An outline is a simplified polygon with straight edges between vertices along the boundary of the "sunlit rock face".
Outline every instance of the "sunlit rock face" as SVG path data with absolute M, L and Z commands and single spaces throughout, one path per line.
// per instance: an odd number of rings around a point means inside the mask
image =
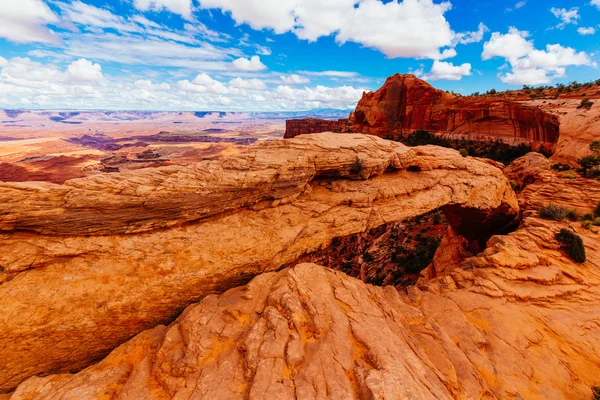
M 463 157 L 456 151 L 429 146 L 413 148 L 365 134 L 342 135 L 327 133 L 253 145 L 247 153 L 213 161 L 70 180 L 61 185 L 37 182 L 0 184 L 0 222 L 2 249 L 0 256 L 0 321 L 0 390 L 9 391 L 29 377 L 40 374 L 75 371 L 88 366 L 140 332 L 171 321 L 186 307 L 213 293 L 220 293 L 245 283 L 261 273 L 273 271 L 329 244 L 333 240 L 443 208 L 455 232 L 470 241 L 482 241 L 512 222 L 518 214 L 518 199 L 496 163 Z M 478 221 L 478 238 L 464 229 Z
M 536 149 L 542 147 L 548 150 L 555 148 L 559 138 L 559 120 L 557 116 L 542 110 L 538 107 L 494 97 L 472 97 L 455 95 L 435 88 L 428 83 L 411 75 L 396 74 L 388 78 L 383 86 L 375 92 L 364 93 L 349 121 L 304 120 L 300 121 L 289 121 L 285 138 L 291 138 L 298 135 L 333 130 L 337 132 L 354 132 L 370 134 L 389 139 L 398 140 L 419 130 L 427 131 L 452 140 L 492 141 L 499 140 L 511 145 L 524 144 Z

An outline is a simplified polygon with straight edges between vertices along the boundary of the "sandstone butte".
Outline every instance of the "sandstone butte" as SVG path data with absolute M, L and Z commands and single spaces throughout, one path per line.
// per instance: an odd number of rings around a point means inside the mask
M 136 334 L 176 318 L 185 307 L 209 295 L 243 284 L 260 273 L 273 271 L 339 238 L 443 207 L 458 235 L 480 243 L 517 217 L 517 198 L 496 163 L 460 157 L 457 151 L 429 146 L 414 148 L 368 135 L 341 135 L 329 133 L 263 143 L 249 148 L 249 152 L 216 161 L 205 161 L 187 166 L 172 166 L 70 180 L 61 185 L 40 182 L 0 183 L 0 224 L 2 248 L 0 264 L 0 388 L 8 392 L 28 377 L 40 374 L 75 371 L 87 366 Z
M 355 110 L 350 116 L 349 120 L 328 121 L 329 126 L 324 126 L 339 132 L 360 132 L 395 140 L 419 130 L 425 130 L 452 139 L 464 139 L 486 141 L 499 139 L 509 144 L 516 145 L 523 143 L 535 148 L 543 146 L 549 149 L 554 149 L 559 138 L 559 121 L 557 116 L 542 110 L 538 107 L 498 98 L 458 96 L 435 88 L 428 83 L 412 75 L 403 75 L 397 74 L 388 78 L 383 86 L 375 92 L 364 93 Z M 325 123 L 319 120 L 291 120 L 287 124 L 286 139 L 301 134 L 319 132 Z
M 600 367 L 600 307 L 600 244 L 598 234 L 571 223 L 537 219 L 535 206 L 556 201 L 588 212 L 600 199 L 600 183 L 588 180 L 566 180 L 553 173 L 545 157 L 529 154 L 506 169 L 506 176 L 525 188 L 517 197 L 495 162 L 461 157 L 456 151 L 427 146 L 410 149 L 372 136 L 321 134 L 253 146 L 248 154 L 194 165 L 68 181 L 63 185 L 34 183 L 2 185 L 3 237 L 1 300 L 0 370 L 3 387 L 11 400 L 104 398 L 127 399 L 480 399 L 555 399 L 590 398 Z M 391 287 L 375 287 L 315 264 L 302 264 L 274 273 L 278 266 L 337 238 L 442 207 L 452 225 L 433 262 L 417 285 L 401 292 Z M 562 228 L 573 229 L 582 237 L 589 257 L 585 264 L 575 264 L 562 252 L 553 236 Z M 523 220 L 513 233 L 492 236 L 479 254 L 468 256 L 474 244 L 505 228 L 518 211 L 521 203 Z M 115 213 L 110 204 L 128 199 L 130 213 Z M 174 322 L 160 326 L 160 320 L 170 321 L 176 307 L 186 308 Z M 192 203 L 180 212 L 169 211 L 168 204 L 181 199 L 180 207 Z M 83 231 L 88 224 L 88 234 L 67 231 L 67 220 Z M 212 201 L 200 193 L 221 193 Z M 101 362 L 92 362 L 114 348 Z M 248 285 L 237 285 L 256 276 Z M 168 211 L 159 214 L 160 203 Z

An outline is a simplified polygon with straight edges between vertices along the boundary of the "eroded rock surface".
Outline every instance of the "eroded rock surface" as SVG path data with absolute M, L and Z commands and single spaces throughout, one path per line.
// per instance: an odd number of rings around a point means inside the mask
M 277 273 L 263 274 L 247 286 L 231 290 L 220 296 L 210 296 L 188 309 L 172 324 L 145 332 L 119 348 L 101 362 L 77 374 L 32 378 L 20 386 L 10 400 L 59 398 L 66 399 L 111 397 L 121 399 L 382 399 L 558 399 L 589 398 L 600 369 L 599 328 L 600 275 L 598 234 L 577 229 L 584 239 L 590 261 L 582 265 L 571 263 L 560 250 L 552 235 L 566 224 L 527 218 L 519 230 L 507 236 L 493 237 L 487 251 L 402 294 L 392 287 L 372 287 L 338 272 L 307 263 Z
M 336 237 L 343 237 L 442 208 L 456 232 L 471 241 L 480 241 L 514 219 L 518 212 L 517 198 L 496 163 L 463 157 L 457 151 L 429 146 L 410 149 L 400 144 L 365 135 L 321 134 L 259 144 L 246 153 L 215 161 L 71 180 L 62 185 L 34 182 L 0 184 L 0 239 L 3 250 L 0 255 L 0 391 L 9 391 L 29 376 L 54 372 L 74 371 L 87 366 L 139 332 L 172 320 L 182 309 L 212 293 L 221 292 L 244 283 L 260 273 L 272 271 L 328 244 Z
M 374 92 L 364 93 L 355 110 L 350 116 L 349 124 L 338 126 L 339 132 L 360 132 L 395 140 L 419 130 L 423 130 L 442 135 L 449 139 L 464 139 L 478 141 L 500 140 L 511 145 L 525 144 L 537 148 L 542 146 L 547 149 L 554 149 L 559 138 L 559 120 L 556 115 L 544 111 L 537 107 L 498 98 L 466 97 L 454 95 L 435 88 L 428 83 L 412 75 L 403 75 L 397 74 L 388 78 L 382 88 Z M 298 124 L 291 123 L 285 137 L 290 138 L 297 135 L 322 131 L 328 122 L 316 120 Z

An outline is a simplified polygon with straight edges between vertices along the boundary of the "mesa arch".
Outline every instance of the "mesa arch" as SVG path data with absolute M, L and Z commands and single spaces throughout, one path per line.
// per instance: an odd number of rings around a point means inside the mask
M 216 161 L 70 180 L 63 185 L 36 182 L 0 184 L 0 238 L 3 250 L 0 256 L 0 302 L 0 392 L 10 390 L 33 375 L 80 370 L 142 331 L 173 320 L 186 307 L 212 293 L 218 293 L 244 283 L 263 272 L 273 271 L 307 253 L 329 244 L 331 240 L 442 208 L 449 214 L 449 220 L 457 232 L 471 240 L 484 240 L 516 218 L 519 211 L 516 196 L 499 168 L 492 162 L 460 156 L 457 151 L 429 146 L 413 148 L 367 135 L 342 135 L 326 133 L 263 143 L 250 147 L 247 153 Z M 480 229 L 472 236 L 464 225 L 475 220 Z

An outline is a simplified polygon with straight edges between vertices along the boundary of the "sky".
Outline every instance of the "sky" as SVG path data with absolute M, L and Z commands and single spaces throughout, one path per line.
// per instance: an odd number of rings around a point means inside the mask
M 378 89 L 388 76 L 398 73 L 413 73 L 439 88 L 464 94 L 480 92 L 577 81 L 584 82 L 600 79 L 600 0 L 401 0 L 0 0 L 0 108 L 22 109 L 83 109 L 201 111 L 207 110 L 238 111 L 276 111 L 324 108 L 353 109 L 364 92 Z

